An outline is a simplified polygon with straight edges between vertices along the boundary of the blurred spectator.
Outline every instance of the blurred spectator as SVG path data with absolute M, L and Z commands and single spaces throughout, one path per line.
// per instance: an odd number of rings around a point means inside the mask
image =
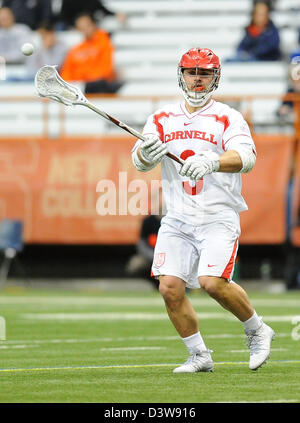
M 241 61 L 273 61 L 280 60 L 281 56 L 280 47 L 280 39 L 278 30 L 270 18 L 270 8 L 268 4 L 262 1 L 258 1 L 254 5 L 252 12 L 252 16 L 250 24 L 245 29 L 245 35 L 239 44 L 237 48 L 236 56 L 232 58 L 227 59 L 228 62 Z
M 24 43 L 31 41 L 32 34 L 30 29 L 27 25 L 15 23 L 15 19 L 13 13 L 10 8 L 5 7 L 0 8 L 0 56 L 4 57 L 7 64 L 17 64 L 24 63 L 25 57 L 22 53 L 21 48 Z
M 257 3 L 264 3 L 268 5 L 270 10 L 272 11 L 276 9 L 276 6 L 277 0 L 253 0 L 253 6 Z
M 61 70 L 61 77 L 67 81 L 80 82 L 85 82 L 85 93 L 114 93 L 122 86 L 122 82 L 116 80 L 113 59 L 114 48 L 111 42 L 109 35 L 103 30 L 98 28 L 94 18 L 88 14 L 82 14 L 77 17 L 75 21 L 76 28 L 84 35 L 85 39 L 82 43 L 72 48 L 68 53 Z
M 51 21 L 52 17 L 52 0 L 3 0 L 3 7 L 9 7 L 13 12 L 17 23 L 22 23 L 27 25 L 33 30 L 37 29 L 38 24 L 43 21 Z
M 53 24 L 46 22 L 40 24 L 37 30 L 41 38 L 42 44 L 40 48 L 36 50 L 36 51 L 32 56 L 28 57 L 26 64 L 27 64 L 27 75 L 30 77 L 34 77 L 39 68 L 45 65 L 57 65 L 59 71 L 65 58 L 67 52 L 67 48 L 63 41 L 59 40 L 56 33 L 53 28 Z
M 291 55 L 291 63 L 289 67 L 289 77 L 288 81 L 287 94 L 294 93 L 300 93 L 300 51 L 297 55 Z M 283 120 L 289 122 L 294 122 L 294 102 L 286 97 L 284 97 L 281 105 L 277 112 L 278 117 Z
M 59 28 L 63 29 L 67 29 L 75 25 L 75 20 L 78 15 L 83 13 L 87 13 L 93 16 L 97 22 L 100 22 L 103 17 L 110 16 L 115 16 L 120 23 L 124 23 L 127 17 L 122 13 L 117 13 L 112 11 L 108 9 L 104 6 L 102 1 L 98 0 L 62 0 L 61 10 L 57 18 L 58 22 Z
M 157 234 L 159 229 L 162 216 L 158 215 L 148 215 L 142 222 L 141 230 L 140 234 L 140 238 L 136 247 L 136 254 L 131 257 L 125 268 L 125 273 L 130 276 L 139 276 L 148 279 L 154 287 L 157 287 L 157 283 L 151 276 L 151 268 L 153 260 L 153 255 L 157 237 Z

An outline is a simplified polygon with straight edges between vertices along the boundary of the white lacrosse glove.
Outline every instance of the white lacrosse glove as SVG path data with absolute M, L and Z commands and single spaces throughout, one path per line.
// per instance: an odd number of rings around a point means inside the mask
M 146 163 L 151 164 L 157 164 L 160 162 L 164 155 L 168 154 L 168 150 L 166 144 L 161 141 L 158 136 L 154 135 L 148 135 L 146 136 L 147 140 L 140 144 L 140 154 L 142 158 Z
M 188 176 L 192 180 L 198 181 L 200 179 L 205 175 L 218 171 L 220 166 L 219 159 L 219 155 L 211 151 L 204 151 L 200 153 L 189 157 L 188 157 L 182 167 L 179 173 L 182 176 Z

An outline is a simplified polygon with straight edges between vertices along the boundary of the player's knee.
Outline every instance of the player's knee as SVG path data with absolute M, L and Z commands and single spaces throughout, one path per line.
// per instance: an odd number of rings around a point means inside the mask
M 218 278 L 210 276 L 201 276 L 200 278 L 199 276 L 199 281 L 201 288 L 205 290 L 210 296 L 215 297 L 220 291 L 222 284 L 220 284 L 220 278 Z
M 159 286 L 159 291 L 167 303 L 172 303 L 176 302 L 181 301 L 184 296 L 184 289 L 183 282 L 181 281 L 177 278 L 170 276 L 163 276 L 159 278 L 160 283 Z

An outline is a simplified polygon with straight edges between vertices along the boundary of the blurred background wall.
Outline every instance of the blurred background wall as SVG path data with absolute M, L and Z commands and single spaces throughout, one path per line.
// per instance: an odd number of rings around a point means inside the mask
M 258 158 L 255 169 L 243 178 L 243 193 L 250 210 L 241 214 L 242 232 L 236 270 L 240 279 L 284 280 L 288 288 L 300 288 L 300 182 L 300 100 L 299 96 L 300 62 L 299 30 L 300 24 L 300 2 L 288 0 L 268 2 L 270 20 L 277 31 L 279 55 L 273 58 L 266 50 L 256 56 L 253 51 L 241 54 L 240 46 L 246 35 L 245 28 L 251 26 L 252 34 L 256 28 L 251 19 L 254 2 L 250 0 L 115 0 L 99 2 L 29 1 L 19 2 L 2 0 L 0 13 L 0 219 L 22 221 L 23 245 L 10 269 L 10 276 L 23 278 L 56 277 L 71 278 L 126 277 L 125 265 L 135 252 L 139 239 L 142 221 L 150 211 L 149 207 L 135 215 L 127 211 L 134 194 L 129 187 L 133 180 L 143 180 L 151 194 L 151 181 L 160 179 L 160 168 L 145 174 L 138 173 L 131 164 L 130 152 L 136 140 L 119 128 L 82 107 L 69 108 L 37 97 L 33 82 L 35 71 L 44 64 L 57 64 L 59 70 L 64 69 L 70 50 L 84 41 L 85 36 L 76 19 L 79 12 L 92 12 L 95 25 L 106 35 L 111 51 L 113 76 L 104 76 L 105 84 L 91 85 L 89 78 L 75 81 L 93 103 L 120 120 L 140 131 L 149 115 L 162 105 L 180 98 L 177 80 L 177 63 L 184 52 L 195 46 L 211 48 L 222 60 L 221 84 L 213 97 L 240 110 L 249 124 L 257 146 Z M 115 188 L 115 210 L 99 214 L 100 189 L 98 182 L 110 180 Z M 18 54 L 23 42 L 33 42 L 36 52 L 29 57 Z M 7 8 L 13 12 L 13 23 L 5 12 Z M 16 56 L 8 56 L 12 49 L 16 50 Z M 272 31 L 267 39 L 277 38 Z M 255 51 L 262 51 L 258 45 Z

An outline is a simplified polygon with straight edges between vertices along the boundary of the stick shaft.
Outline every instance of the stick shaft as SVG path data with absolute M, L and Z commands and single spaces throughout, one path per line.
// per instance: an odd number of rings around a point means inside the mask
M 85 103 L 79 103 L 87 107 L 103 117 L 108 120 L 115 124 L 117 126 L 123 129 L 128 132 L 132 135 L 142 140 L 142 141 L 146 141 L 146 137 L 145 137 L 140 133 L 134 129 L 103 111 L 96 107 L 96 106 L 89 102 Z M 182 165 L 184 162 L 182 159 L 176 156 L 171 153 L 167 153 L 167 156 L 178 163 Z

